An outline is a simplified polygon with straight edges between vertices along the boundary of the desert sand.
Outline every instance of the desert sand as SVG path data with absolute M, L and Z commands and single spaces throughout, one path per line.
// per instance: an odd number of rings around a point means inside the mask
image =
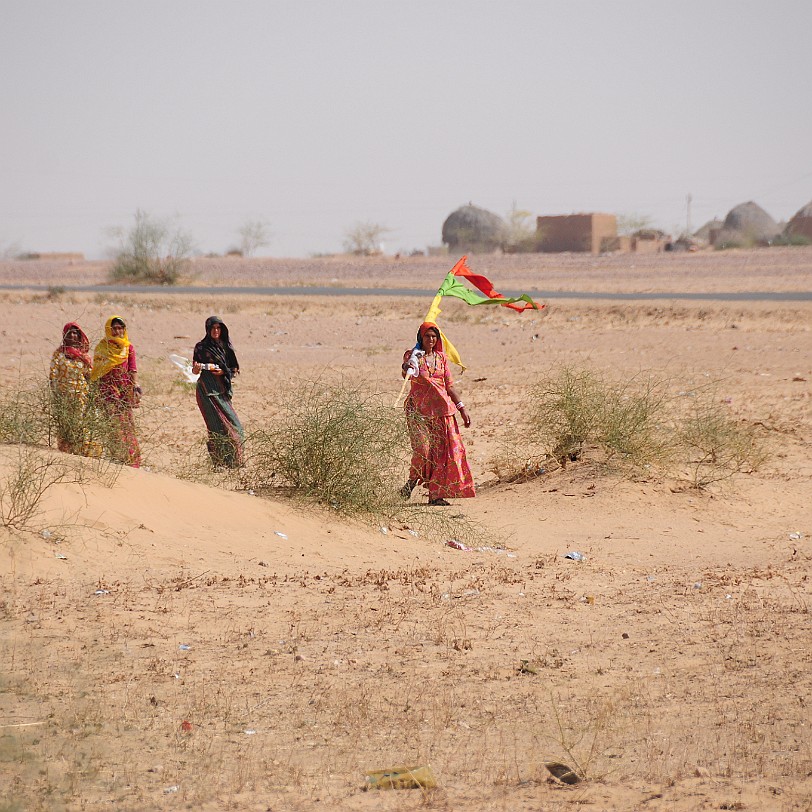
M 145 809 L 804 810 L 812 809 L 812 581 L 812 301 L 688 302 L 668 297 L 679 292 L 812 291 L 812 248 L 632 257 L 472 257 L 470 265 L 505 290 L 663 293 L 656 301 L 551 299 L 546 316 L 446 302 L 440 322 L 470 368 L 458 381 L 474 424 L 464 435 L 479 494 L 450 508 L 480 523 L 486 538 L 483 551 L 460 551 L 400 526 L 382 528 L 339 519 L 328 510 L 237 490 L 202 470 L 204 427 L 192 393 L 166 358 L 174 352 L 188 357 L 213 312 L 227 322 L 242 366 L 233 401 L 248 430 L 273 422 L 281 394 L 296 381 L 339 375 L 394 398 L 400 388 L 399 365 L 431 298 L 87 293 L 60 291 L 60 286 L 103 282 L 106 264 L 0 263 L 0 283 L 51 287 L 1 291 L 2 393 L 43 380 L 64 322 L 76 320 L 95 342 L 108 315 L 122 314 L 137 350 L 144 397 L 139 417 L 145 468 L 115 470 L 110 487 L 94 482 L 53 486 L 27 529 L 0 529 L 0 809 Z M 770 454 L 761 469 L 699 490 L 657 470 L 631 479 L 605 469 L 589 455 L 524 482 L 500 482 L 493 463 L 523 424 L 528 385 L 557 365 L 587 366 L 624 379 L 651 371 L 667 377 L 674 394 L 710 382 L 733 416 L 757 428 Z M 198 261 L 191 284 L 436 288 L 453 258 Z M 436 790 L 363 791 L 365 770 L 430 763 L 439 783 Z M 542 765 L 550 759 L 581 767 L 587 780 L 573 787 L 557 783 Z M 13 472 L 16 447 L 0 447 L 0 474 Z

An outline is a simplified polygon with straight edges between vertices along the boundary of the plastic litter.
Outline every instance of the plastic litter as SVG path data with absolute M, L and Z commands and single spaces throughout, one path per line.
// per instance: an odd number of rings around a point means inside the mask
M 180 644 L 178 647 L 180 651 L 189 651 L 191 648 L 191 646 L 187 644 Z
M 168 357 L 169 361 L 181 371 L 182 376 L 187 383 L 196 383 L 199 377 L 199 376 L 192 373 L 192 362 L 188 359 L 182 356 L 175 354 L 170 354 Z
M 576 561 L 583 561 L 587 558 L 584 554 L 578 551 L 570 551 L 563 556 L 564 558 Z
M 417 533 L 419 532 L 412 529 L 408 529 L 408 533 L 413 536 L 416 537 L 420 534 Z
M 275 535 L 276 535 L 286 540 L 288 539 L 288 535 L 283 532 L 279 531 L 274 531 Z
M 799 532 L 794 532 L 789 534 L 789 539 L 792 540 L 800 540 L 803 538 L 803 534 Z
M 470 547 L 457 539 L 451 539 L 445 542 L 445 545 L 458 550 L 466 552 L 492 553 L 498 555 L 504 554 L 509 558 L 516 558 L 516 553 L 509 552 L 502 548 L 487 546 Z
M 254 729 L 247 729 L 243 731 L 245 735 L 255 735 L 257 731 Z
M 55 552 L 55 558 L 62 560 L 67 560 L 67 556 L 59 552 Z
M 693 583 L 693 589 L 697 589 L 697 590 L 701 589 L 703 585 L 701 581 L 700 581 Z
M 94 592 L 94 595 L 99 596 L 106 595 L 110 594 L 109 590 L 103 589 L 99 589 Z
M 382 534 L 387 535 L 389 531 L 387 527 L 385 526 L 381 526 L 380 525 L 379 530 Z
M 167 794 L 176 793 L 180 790 L 178 785 L 172 785 L 174 786 L 167 787 L 163 790 L 164 794 Z
M 52 538 L 52 532 L 48 529 L 43 529 L 40 534 L 42 538 L 47 540 L 48 539 Z
M 365 774 L 366 785 L 365 789 L 377 789 L 381 790 L 392 789 L 431 789 L 437 786 L 436 778 L 430 766 L 403 767 L 399 766 L 385 770 L 371 771 Z

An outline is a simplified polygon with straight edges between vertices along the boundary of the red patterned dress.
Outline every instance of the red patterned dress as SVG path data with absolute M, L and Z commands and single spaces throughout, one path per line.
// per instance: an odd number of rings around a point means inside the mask
M 429 500 L 474 497 L 475 489 L 464 446 L 456 419 L 457 410 L 447 391 L 454 386 L 448 361 L 443 351 L 436 351 L 419 359 L 419 374 L 411 378 L 411 388 L 404 405 L 413 453 L 410 467 L 409 480 L 422 483 L 428 490 Z M 404 354 L 404 363 L 408 362 L 411 350 Z
M 111 456 L 118 461 L 136 468 L 141 466 L 141 453 L 136 431 L 133 409 L 135 404 L 132 375 L 137 372 L 136 352 L 130 343 L 125 363 L 116 366 L 98 380 L 98 391 L 100 404 L 108 418 L 111 430 L 109 440 L 111 447 Z

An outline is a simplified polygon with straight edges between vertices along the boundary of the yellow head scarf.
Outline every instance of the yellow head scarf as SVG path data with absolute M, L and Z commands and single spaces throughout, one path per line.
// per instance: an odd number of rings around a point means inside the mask
M 105 322 L 105 338 L 98 343 L 94 351 L 93 364 L 90 380 L 95 381 L 107 374 L 114 368 L 127 362 L 130 344 L 124 320 L 119 316 L 113 315 Z M 112 333 L 112 324 L 116 319 L 125 325 L 124 336 L 115 338 Z

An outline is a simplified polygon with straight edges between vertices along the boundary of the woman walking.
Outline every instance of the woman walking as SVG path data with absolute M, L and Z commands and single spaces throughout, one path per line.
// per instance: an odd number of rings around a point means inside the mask
M 57 432 L 57 447 L 62 452 L 87 456 L 98 456 L 99 448 L 88 439 L 87 422 L 92 361 L 89 353 L 89 340 L 78 324 L 71 322 L 63 327 L 62 342 L 53 354 L 50 365 L 49 378 L 52 410 Z
M 227 326 L 218 316 L 210 316 L 205 323 L 206 335 L 194 348 L 192 372 L 200 375 L 197 383 L 196 400 L 208 430 L 207 448 L 214 466 L 234 468 L 242 465 L 243 459 L 244 430 L 232 406 L 232 377 L 239 373 L 239 366 L 234 349 L 231 343 Z
M 109 435 L 106 439 L 112 459 L 137 468 L 141 466 L 141 455 L 135 427 L 133 411 L 140 403 L 141 389 L 137 382 L 137 369 L 135 348 L 129 341 L 125 322 L 118 316 L 111 316 L 105 324 L 105 337 L 97 345 L 94 352 L 91 380 L 97 385 L 98 401 L 108 420 Z
M 448 506 L 447 498 L 475 497 L 474 485 L 455 414 L 460 413 L 466 428 L 470 427 L 471 421 L 466 409 L 455 390 L 448 363 L 444 353 L 439 329 L 433 322 L 424 322 L 418 330 L 416 353 L 410 349 L 403 355 L 402 374 L 404 378 L 412 365 L 410 391 L 404 405 L 413 453 L 408 480 L 401 490 L 402 497 L 408 500 L 414 488 L 420 483 L 427 487 L 430 505 Z

